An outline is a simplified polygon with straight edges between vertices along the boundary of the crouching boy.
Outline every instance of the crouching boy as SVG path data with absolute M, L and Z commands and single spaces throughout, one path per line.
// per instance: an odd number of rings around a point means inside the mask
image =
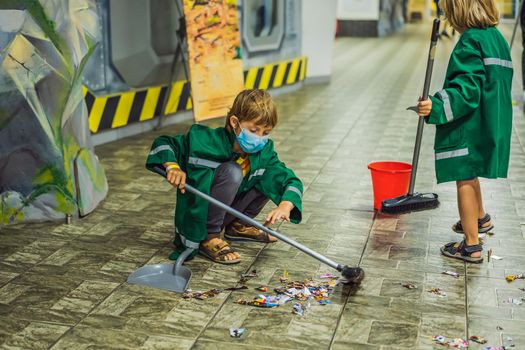
M 293 171 L 285 166 L 279 159 L 269 135 L 277 123 L 277 111 L 270 95 L 262 90 L 255 89 L 242 91 L 236 98 L 227 116 L 225 127 L 214 129 L 200 125 L 193 125 L 187 134 L 174 136 L 160 136 L 154 141 L 145 166 L 150 170 L 160 166 L 166 170 L 168 182 L 178 189 L 175 216 L 175 250 L 169 257 L 174 260 L 188 247 L 195 248 L 192 258 L 197 252 L 214 262 L 225 264 L 232 264 L 240 262 L 240 255 L 220 236 L 224 228 L 224 238 L 230 241 L 271 243 L 277 241 L 274 237 L 252 226 L 246 225 L 221 209 L 210 204 L 205 200 L 185 191 L 186 182 L 202 192 L 206 193 L 250 217 L 256 217 L 270 199 L 278 206 L 266 216 L 266 224 L 274 224 L 282 219 L 298 224 L 301 220 L 303 186 Z

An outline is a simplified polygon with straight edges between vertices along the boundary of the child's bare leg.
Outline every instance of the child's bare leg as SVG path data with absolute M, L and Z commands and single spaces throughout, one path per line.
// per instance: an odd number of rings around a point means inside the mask
M 479 179 L 476 178 L 476 179 L 472 181 L 475 181 L 475 187 L 478 204 L 479 208 L 478 209 L 478 218 L 481 219 L 486 216 L 486 212 L 484 209 L 480 184 Z M 487 227 L 491 225 L 490 221 L 482 225 L 483 227 Z
M 479 181 L 476 179 L 473 180 L 457 181 L 457 195 L 459 212 L 463 229 L 465 233 L 465 241 L 468 246 L 479 244 L 478 233 L 478 217 L 480 213 L 480 203 L 478 202 L 477 187 L 479 190 Z M 480 257 L 482 252 L 472 253 L 472 257 Z

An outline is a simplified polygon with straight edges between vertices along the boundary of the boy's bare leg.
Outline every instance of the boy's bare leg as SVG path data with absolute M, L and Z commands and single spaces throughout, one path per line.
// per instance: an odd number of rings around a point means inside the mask
M 473 180 L 457 181 L 457 191 L 458 207 L 462 225 L 465 235 L 465 240 L 467 245 L 470 246 L 479 244 L 478 231 L 478 217 L 480 213 L 480 205 L 478 201 L 478 197 L 476 188 L 479 188 L 479 181 L 475 179 Z M 473 252 L 472 257 L 481 257 L 481 252 Z

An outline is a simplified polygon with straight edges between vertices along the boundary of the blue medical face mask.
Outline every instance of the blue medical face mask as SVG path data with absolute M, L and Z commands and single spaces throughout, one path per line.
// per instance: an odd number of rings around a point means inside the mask
M 247 153 L 255 153 L 260 151 L 264 148 L 268 141 L 270 137 L 266 136 L 261 137 L 241 127 L 239 122 L 239 127 L 241 130 L 240 134 L 235 137 L 237 137 L 237 141 L 242 150 Z

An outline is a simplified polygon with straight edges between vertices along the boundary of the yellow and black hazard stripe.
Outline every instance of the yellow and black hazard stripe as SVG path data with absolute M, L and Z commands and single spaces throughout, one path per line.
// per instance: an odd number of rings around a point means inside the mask
M 140 90 L 132 91 L 106 96 L 96 96 L 84 88 L 83 91 L 88 112 L 90 129 L 93 134 L 103 130 L 118 128 L 136 122 L 146 121 L 162 114 L 161 111 L 165 95 L 167 92 L 167 86 L 158 86 Z M 192 103 L 190 97 L 190 84 L 186 81 L 179 81 L 174 83 L 166 107 L 165 114 L 170 114 L 184 110 L 188 110 L 192 108 Z
M 177 81 L 173 85 L 163 114 L 162 107 L 167 90 L 167 86 L 158 86 L 109 95 L 97 96 L 90 92 L 87 88 L 83 86 L 83 93 L 88 112 L 89 124 L 92 133 L 96 133 L 104 130 L 117 128 L 137 122 L 143 122 L 164 114 L 172 114 L 180 111 L 192 109 L 192 101 L 190 97 L 190 83 L 186 81 Z M 269 89 L 297 83 L 305 79 L 307 60 L 305 56 L 297 59 L 251 68 L 244 73 L 245 88 Z
M 262 67 L 254 67 L 244 72 L 245 87 L 248 89 L 262 89 L 277 88 L 282 86 L 294 84 L 305 79 L 307 62 L 306 56 L 297 59 L 266 65 Z

